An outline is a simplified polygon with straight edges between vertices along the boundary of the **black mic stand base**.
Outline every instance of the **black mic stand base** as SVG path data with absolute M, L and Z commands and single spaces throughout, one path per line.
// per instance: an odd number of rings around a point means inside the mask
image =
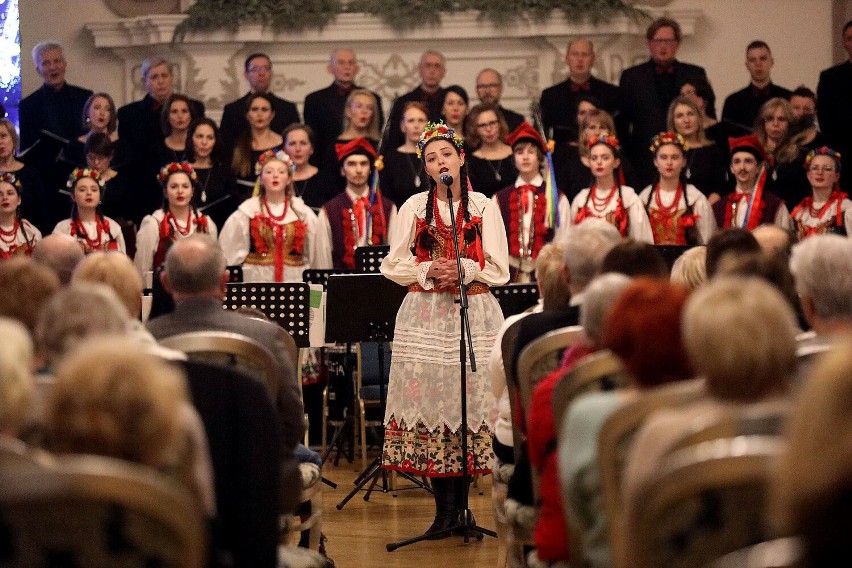
M 439 540 L 449 536 L 463 536 L 465 544 L 469 543 L 472 538 L 480 542 L 486 535 L 496 538 L 497 534 L 493 531 L 477 525 L 471 509 L 460 510 L 456 525 L 437 531 L 424 534 L 386 545 L 386 551 L 391 552 L 402 547 L 426 540 Z

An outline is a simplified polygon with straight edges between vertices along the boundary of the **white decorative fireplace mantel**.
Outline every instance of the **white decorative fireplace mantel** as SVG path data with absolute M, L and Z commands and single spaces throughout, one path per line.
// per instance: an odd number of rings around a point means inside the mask
M 416 29 L 401 35 L 376 18 L 360 14 L 344 14 L 325 29 L 292 34 L 276 33 L 259 25 L 243 25 L 238 32 L 189 33 L 180 43 L 171 44 L 174 30 L 186 16 L 181 14 L 154 15 L 85 24 L 97 50 L 107 50 L 124 62 L 124 92 L 116 98 L 128 101 L 140 98 L 144 92 L 139 78 L 139 63 L 146 57 L 159 54 L 174 62 L 179 88 L 188 94 L 205 102 L 212 117 L 217 118 L 224 104 L 242 95 L 248 89 L 243 74 L 243 59 L 254 51 L 268 52 L 274 64 L 273 92 L 300 103 L 308 92 L 327 86 L 332 80 L 326 69 L 329 52 L 336 47 L 347 46 L 356 50 L 361 67 L 358 83 L 381 94 L 386 109 L 396 95 L 406 92 L 419 82 L 415 66 L 423 50 L 436 49 L 446 54 L 448 71 L 444 84 L 461 84 L 475 101 L 474 82 L 478 70 L 491 66 L 503 74 L 506 86 L 502 104 L 525 114 L 542 89 L 565 78 L 563 56 L 568 39 L 585 36 L 594 42 L 597 54 L 594 75 L 616 83 L 623 69 L 648 57 L 643 35 L 647 23 L 621 17 L 601 26 L 566 24 L 560 14 L 542 24 L 521 21 L 506 29 L 497 29 L 489 22 L 479 21 L 475 12 L 445 16 L 441 27 Z M 703 11 L 692 9 L 665 12 L 681 24 L 685 38 L 695 34 Z

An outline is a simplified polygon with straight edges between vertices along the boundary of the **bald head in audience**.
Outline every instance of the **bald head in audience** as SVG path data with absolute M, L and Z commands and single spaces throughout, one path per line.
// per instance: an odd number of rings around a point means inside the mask
M 68 284 L 71 280 L 74 269 L 84 257 L 83 251 L 76 239 L 69 235 L 59 234 L 51 234 L 46 236 L 35 245 L 32 256 L 32 260 L 53 270 L 59 278 L 63 285 Z
M 178 241 L 170 248 L 166 256 L 165 269 L 161 274 L 162 283 L 165 289 L 171 293 L 176 303 L 190 297 L 208 296 L 220 299 L 224 297 L 228 277 L 225 258 L 217 242 L 206 235 L 195 234 Z
M 764 224 L 755 228 L 751 231 L 764 253 L 771 255 L 781 254 L 788 259 L 793 244 L 790 232 L 774 224 Z
M 809 237 L 794 247 L 790 261 L 790 268 L 795 280 L 795 286 L 805 318 L 817 334 L 828 334 L 847 331 L 852 331 L 852 241 L 846 237 L 826 234 Z

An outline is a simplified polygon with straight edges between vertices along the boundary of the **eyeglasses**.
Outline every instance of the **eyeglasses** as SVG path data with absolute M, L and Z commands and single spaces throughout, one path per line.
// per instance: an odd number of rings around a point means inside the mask
M 499 121 L 495 120 L 493 120 L 488 122 L 482 123 L 478 123 L 476 126 L 481 129 L 495 127 L 499 125 Z
M 812 165 L 807 169 L 811 172 L 815 172 L 815 173 L 819 172 L 830 173 L 835 171 L 835 166 L 826 165 L 826 166 Z
M 251 73 L 266 72 L 271 72 L 272 68 L 271 65 L 265 65 L 263 66 L 253 66 L 249 67 L 248 71 Z
M 487 84 L 478 84 L 476 85 L 476 89 L 480 90 L 489 89 L 495 89 L 501 87 L 501 83 L 489 83 Z

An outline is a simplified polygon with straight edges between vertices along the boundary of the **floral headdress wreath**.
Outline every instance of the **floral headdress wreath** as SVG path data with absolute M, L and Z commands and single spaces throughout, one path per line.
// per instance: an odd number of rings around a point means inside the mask
M 197 182 L 197 174 L 190 164 L 186 162 L 171 162 L 163 167 L 159 172 L 157 176 L 158 181 L 162 184 L 166 183 L 166 181 L 171 174 L 181 172 L 186 174 L 192 182 Z
M 16 190 L 20 192 L 21 186 L 20 182 L 13 173 L 9 172 L 2 172 L 0 175 L 0 182 L 4 182 L 8 183 L 13 186 Z
M 66 186 L 69 190 L 73 188 L 78 180 L 88 177 L 94 180 L 100 188 L 103 188 L 104 182 L 98 170 L 87 168 L 75 168 L 71 173 L 67 181 Z
M 662 132 L 653 137 L 649 149 L 654 154 L 664 145 L 671 144 L 680 147 L 682 152 L 686 152 L 689 147 L 683 136 L 678 133 L 668 131 L 666 132 Z
M 454 129 L 445 125 L 443 121 L 435 123 L 427 123 L 418 141 L 416 151 L 418 158 L 422 158 L 422 154 L 425 147 L 428 143 L 435 139 L 443 139 L 452 143 L 458 150 L 461 156 L 464 156 L 464 143 L 462 138 L 456 133 Z
M 586 147 L 590 150 L 594 145 L 603 144 L 611 148 L 614 152 L 619 153 L 620 151 L 620 144 L 618 139 L 613 133 L 608 133 L 606 134 L 601 134 L 597 136 L 588 137 L 586 141 Z
M 826 146 L 821 147 L 810 151 L 806 156 L 803 168 L 808 169 L 813 159 L 818 156 L 826 156 L 832 158 L 835 162 L 836 171 L 839 173 L 841 169 L 841 153 L 834 150 Z
M 255 174 L 259 176 L 265 164 L 271 160 L 277 160 L 283 162 L 287 167 L 291 176 L 295 173 L 296 166 L 288 154 L 282 150 L 273 151 L 271 150 L 267 150 L 260 155 L 255 165 Z

